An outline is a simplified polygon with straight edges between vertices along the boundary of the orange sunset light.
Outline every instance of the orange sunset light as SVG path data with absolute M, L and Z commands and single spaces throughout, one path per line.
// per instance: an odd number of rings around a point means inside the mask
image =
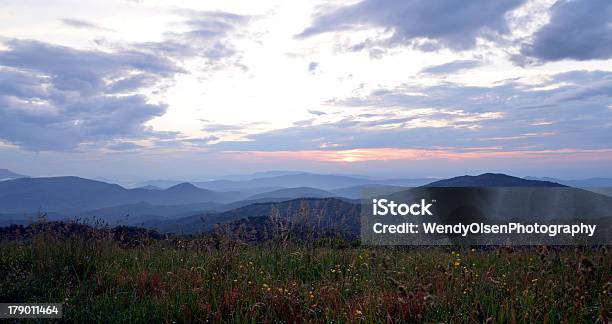
M 372 161 L 411 160 L 424 160 L 439 159 L 456 160 L 490 158 L 547 158 L 552 159 L 556 158 L 588 160 L 612 160 L 612 149 L 589 149 L 585 150 L 577 149 L 537 150 L 526 150 L 508 151 L 486 148 L 473 148 L 466 152 L 452 149 L 415 149 L 393 148 L 364 148 L 345 150 L 313 150 L 291 151 L 274 151 L 226 152 L 226 154 L 242 156 L 247 155 L 253 158 L 269 158 L 303 160 L 323 162 L 344 163 L 354 163 Z

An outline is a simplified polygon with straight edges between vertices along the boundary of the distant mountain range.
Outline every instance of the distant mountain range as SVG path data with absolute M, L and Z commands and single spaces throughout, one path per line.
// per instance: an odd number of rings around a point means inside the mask
M 238 190 L 242 188 L 281 187 L 283 188 L 302 187 L 309 187 L 327 190 L 370 183 L 370 180 L 344 176 L 303 173 L 293 174 L 251 179 L 239 181 L 229 180 L 217 180 L 205 182 L 198 182 L 194 184 L 199 187 L 217 191 Z
M 302 171 L 286 171 L 282 170 L 280 171 L 271 171 L 257 172 L 249 174 L 244 174 L 228 175 L 221 177 L 222 179 L 236 181 L 243 181 L 261 178 L 276 177 L 280 176 L 295 175 L 305 173 Z
M 174 205 L 210 202 L 227 203 L 245 198 L 243 194 L 234 192 L 227 192 L 221 193 L 199 188 L 187 183 L 180 184 L 164 190 L 132 189 L 127 189 L 118 185 L 75 177 L 51 177 L 49 178 L 23 178 L 0 182 L 0 213 L 12 213 L 42 211 L 75 214 L 79 212 L 107 207 L 144 202 L 159 205 Z
M 16 173 L 15 173 L 7 169 L 0 169 L 0 181 L 13 179 L 24 178 L 28 176 Z
M 262 226 L 262 222 L 254 221 L 253 217 L 269 216 L 273 211 L 287 216 L 295 212 L 311 214 L 323 213 L 327 217 L 348 217 L 354 221 L 360 198 L 369 195 L 384 195 L 413 188 L 468 187 L 565 188 L 567 184 L 551 181 L 556 179 L 539 180 L 531 178 L 521 178 L 500 174 L 487 173 L 476 176 L 463 176 L 431 182 L 431 179 L 400 179 L 380 180 L 356 177 L 302 173 L 286 171 L 264 174 L 262 178 L 249 178 L 245 176 L 240 180 L 219 180 L 191 183 L 176 183 L 166 188 L 149 184 L 144 187 L 130 189 L 114 184 L 75 177 L 21 178 L 0 182 L 0 225 L 16 224 L 26 224 L 36 219 L 38 212 L 46 212 L 48 218 L 54 220 L 77 218 L 84 222 L 104 221 L 112 225 L 136 225 L 158 229 L 165 232 L 194 232 L 211 229 L 214 225 L 232 222 L 232 226 L 239 225 L 242 219 L 250 219 L 250 225 Z M 595 197 L 601 201 L 601 196 L 591 192 L 580 191 L 580 197 Z M 351 214 L 341 215 L 337 213 L 349 210 Z M 325 219 L 330 224 L 332 219 Z
M 400 186 L 411 187 L 423 185 L 437 179 L 426 178 L 406 179 L 375 179 L 364 177 L 322 174 L 317 174 L 304 172 L 284 171 L 272 171 L 274 172 L 256 173 L 252 175 L 230 176 L 230 178 L 217 180 L 192 182 L 195 186 L 215 191 L 231 191 L 229 190 L 249 191 L 254 194 L 281 189 L 300 187 L 309 187 L 328 191 L 341 188 L 369 185 L 396 185 Z M 166 188 L 180 183 L 180 181 L 170 180 L 154 180 L 138 183 L 134 186 L 138 187 L 153 186 L 161 188 Z

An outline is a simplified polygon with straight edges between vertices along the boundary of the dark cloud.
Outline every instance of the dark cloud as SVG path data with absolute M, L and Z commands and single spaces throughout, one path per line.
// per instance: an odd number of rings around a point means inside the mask
M 24 71 L 38 71 L 40 75 L 49 76 L 56 89 L 67 91 L 71 90 L 86 94 L 106 91 L 113 86 L 117 90 L 125 90 L 114 83 L 126 78 L 167 77 L 181 71 L 171 60 L 166 57 L 147 52 L 127 50 L 114 53 L 95 51 L 81 50 L 35 41 L 13 39 L 3 43 L 10 48 L 0 52 L 0 66 L 8 67 Z M 130 90 L 130 84 L 126 83 L 126 90 Z
M 420 73 L 427 74 L 436 74 L 434 75 L 450 74 L 478 67 L 483 64 L 479 61 L 475 60 L 457 60 L 451 62 L 439 65 L 429 66 L 421 70 Z
M 143 125 L 151 119 L 164 113 L 166 109 L 165 104 L 152 104 L 144 95 L 132 93 L 145 87 L 156 85 L 181 70 L 168 59 L 143 52 L 126 51 L 114 53 L 80 50 L 33 41 L 10 40 L 3 43 L 9 48 L 0 52 L 0 138 L 25 149 L 38 151 L 51 150 L 72 150 L 83 144 L 104 141 L 150 137 L 154 137 L 158 134 Z
M 464 50 L 474 47 L 478 37 L 492 38 L 497 35 L 508 33 L 508 27 L 504 15 L 522 4 L 525 0 L 507 0 L 503 1 L 473 0 L 458 1 L 452 0 L 364 0 L 358 3 L 323 12 L 315 16 L 312 24 L 296 37 L 302 38 L 331 31 L 355 29 L 367 26 L 381 27 L 393 33 L 391 37 L 381 40 L 368 40 L 354 49 L 368 48 L 375 44 L 385 47 L 401 45 L 409 45 L 421 47 L 431 50 L 441 46 L 457 50 Z
M 528 63 L 535 60 L 541 62 L 569 59 L 580 60 L 607 59 L 612 57 L 612 1 L 606 0 L 559 0 L 551 8 L 550 22 L 543 26 L 534 34 L 530 43 L 523 46 L 521 50 L 521 55 L 515 57 L 515 61 L 521 64 Z

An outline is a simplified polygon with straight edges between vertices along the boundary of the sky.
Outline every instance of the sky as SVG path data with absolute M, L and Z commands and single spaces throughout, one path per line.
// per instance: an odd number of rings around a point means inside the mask
M 82 0 L 0 1 L 0 167 L 34 176 L 71 175 L 117 179 L 208 179 L 222 175 L 272 170 L 299 170 L 323 173 L 359 174 L 382 177 L 440 177 L 487 172 L 566 178 L 612 177 L 612 0 L 510 0 L 498 1 L 480 0 L 240 1 Z

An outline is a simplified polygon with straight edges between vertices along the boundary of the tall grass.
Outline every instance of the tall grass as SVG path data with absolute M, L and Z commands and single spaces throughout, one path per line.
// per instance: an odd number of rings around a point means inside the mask
M 611 256 L 605 248 L 535 248 L 515 249 L 425 248 L 411 249 L 338 246 L 332 243 L 305 245 L 291 243 L 247 245 L 227 240 L 213 244 L 205 240 L 177 238 L 128 247 L 112 240 L 75 238 L 59 239 L 46 235 L 38 235 L 33 239 L 0 242 L 0 302 L 63 302 L 65 322 L 133 323 L 196 322 L 354 322 L 523 322 L 607 322 L 612 309 Z

